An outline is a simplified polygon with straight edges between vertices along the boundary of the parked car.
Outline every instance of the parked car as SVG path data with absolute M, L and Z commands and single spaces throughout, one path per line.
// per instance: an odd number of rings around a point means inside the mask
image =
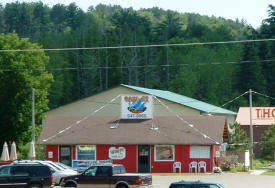
M 8 165 L 4 165 L 0 167 L 0 187 L 7 188 L 49 188 L 52 186 L 53 182 L 53 177 L 50 169 L 48 166 L 40 164 L 12 164 Z
M 198 181 L 178 181 L 180 182 L 175 182 L 170 184 L 169 188 L 225 188 L 225 186 L 219 183 L 206 182 Z
M 112 164 L 108 165 L 95 165 L 90 167 L 81 174 L 73 176 L 62 178 L 60 186 L 65 187 L 76 187 L 80 188 L 97 187 L 102 187 L 125 188 L 147 188 L 152 187 L 152 178 L 151 174 L 144 174 L 126 173 L 125 169 L 123 165 L 117 165 Z
M 53 163 L 61 167 L 62 168 L 70 170 L 74 170 L 75 171 L 73 168 L 67 165 L 60 162 L 55 162 Z
M 77 171 L 75 171 L 71 169 L 66 169 L 63 167 L 59 166 L 53 162 L 52 161 L 44 160 L 19 160 L 14 162 L 13 161 L 13 165 L 14 163 L 21 164 L 32 164 L 34 163 L 41 164 L 45 165 L 49 167 L 52 173 L 53 177 L 53 181 L 55 185 L 61 184 L 60 183 L 60 181 L 62 177 L 70 176 L 72 175 L 76 175 L 78 174 Z

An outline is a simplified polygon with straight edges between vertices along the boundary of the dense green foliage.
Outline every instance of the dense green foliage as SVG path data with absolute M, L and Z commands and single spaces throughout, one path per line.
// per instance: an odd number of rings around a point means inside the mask
M 275 124 L 273 125 L 266 131 L 262 137 L 262 139 L 264 143 L 262 151 L 262 157 L 266 159 L 273 160 L 275 156 L 274 157 L 275 153 L 274 153 L 275 151 Z
M 274 42 L 252 42 L 254 43 L 184 46 L 168 47 L 124 48 L 64 51 L 46 51 L 51 60 L 46 69 L 54 75 L 54 82 L 49 92 L 50 108 L 56 107 L 118 85 L 122 83 L 150 88 L 155 88 L 173 91 L 214 104 L 220 105 L 250 89 L 269 95 L 274 96 L 275 84 L 273 74 L 275 70 L 275 62 L 264 62 L 260 60 L 274 59 Z M 54 48 L 122 46 L 127 46 L 151 44 L 182 43 L 241 40 L 263 38 L 274 38 L 274 6 L 268 7 L 269 15 L 259 30 L 255 30 L 244 22 L 238 20 L 234 21 L 221 18 L 202 16 L 196 14 L 178 13 L 170 10 L 166 11 L 158 8 L 144 9 L 136 11 L 130 8 L 125 10 L 119 6 L 113 6 L 99 5 L 95 7 L 90 7 L 86 13 L 74 4 L 67 5 L 57 4 L 50 8 L 41 2 L 35 3 L 22 3 L 16 2 L 0 7 L 0 32 L 5 33 L 16 32 L 21 37 L 29 37 L 32 41 L 37 42 L 45 48 Z M 260 97 L 256 97 L 253 102 L 255 106 L 275 105 L 275 101 Z M 236 111 L 240 105 L 247 105 L 248 98 L 242 99 L 225 107 Z M 254 61 L 250 63 L 235 63 L 231 62 Z
M 0 114 L 0 125 L 1 129 L 0 134 L 0 143 L 7 141 L 16 141 L 17 144 L 24 144 L 30 140 L 30 136 L 23 134 L 28 131 L 31 124 L 32 116 L 32 88 L 36 88 L 36 103 L 35 107 L 36 123 L 41 124 L 43 114 L 48 108 L 48 90 L 52 81 L 52 76 L 53 75 L 44 70 L 49 59 L 42 50 L 38 51 L 0 53 L 0 99 L 1 103 Z M 13 33 L 5 35 L 0 33 L 0 50 L 21 49 L 37 49 L 41 48 L 39 45 L 31 43 L 27 38 L 19 39 L 17 35 Z
M 27 130 L 31 120 L 31 87 L 38 88 L 37 121 L 41 121 L 42 114 L 47 108 L 47 91 L 51 77 L 49 73 L 53 74 L 54 81 L 49 89 L 49 107 L 54 108 L 118 85 L 122 83 L 131 85 L 168 90 L 172 91 L 220 106 L 251 88 L 256 91 L 274 97 L 275 85 L 274 77 L 275 67 L 275 62 L 262 60 L 273 60 L 275 55 L 275 41 L 263 42 L 206 45 L 134 48 L 109 48 L 78 50 L 66 50 L 44 51 L 50 57 L 48 65 L 45 54 L 41 52 L 1 52 L 0 59 L 1 116 L 0 120 L 3 130 L 14 125 L 6 131 L 14 131 L 18 134 Z M 197 14 L 181 13 L 157 8 L 134 10 L 132 8 L 124 9 L 119 6 L 98 5 L 85 12 L 74 4 L 66 5 L 59 4 L 49 7 L 41 2 L 33 3 L 23 3 L 15 2 L 0 6 L 0 33 L 2 33 L 0 40 L 0 49 L 17 49 L 38 48 L 38 46 L 29 42 L 25 39 L 18 39 L 15 34 L 3 35 L 10 33 L 17 33 L 20 38 L 28 37 L 33 42 L 37 43 L 46 49 L 63 48 L 106 47 L 129 46 L 155 44 L 172 44 L 240 40 L 264 38 L 275 38 L 275 8 L 271 4 L 268 8 L 269 17 L 263 21 L 262 26 L 257 30 L 239 20 L 234 21 L 221 18 L 202 16 Z M 275 105 L 274 100 L 257 96 L 253 98 L 253 106 Z M 247 105 L 248 101 L 247 96 L 224 107 L 235 110 L 240 106 Z M 1 131 L 0 139 L 4 139 L 4 131 Z M 21 139 L 12 137 L 5 140 L 19 140 Z M 47 71 L 43 71 L 45 65 Z

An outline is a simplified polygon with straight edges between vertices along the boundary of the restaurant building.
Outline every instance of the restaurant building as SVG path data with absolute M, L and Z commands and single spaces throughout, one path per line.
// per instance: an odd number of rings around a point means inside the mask
M 252 110 L 252 119 L 253 135 L 253 139 L 254 147 L 253 151 L 256 157 L 260 157 L 262 148 L 263 146 L 262 137 L 265 131 L 269 129 L 271 125 L 275 125 L 275 107 L 253 107 Z M 250 139 L 250 108 L 248 107 L 240 107 L 237 115 L 236 122 L 238 123 L 243 127 L 247 134 Z
M 112 160 L 113 163 L 119 164 L 123 164 L 128 172 L 149 172 L 153 173 L 162 172 L 192 172 L 200 172 L 211 171 L 215 165 L 216 152 L 224 141 L 228 140 L 227 129 L 227 125 L 230 121 L 234 121 L 236 113 L 204 102 L 177 94 L 172 92 L 125 85 L 121 85 L 117 87 L 100 93 L 95 95 L 55 109 L 48 112 L 38 143 L 46 145 L 47 159 L 54 161 L 59 161 L 75 167 L 87 166 L 94 161 L 105 161 Z M 206 166 L 197 166 L 200 161 Z

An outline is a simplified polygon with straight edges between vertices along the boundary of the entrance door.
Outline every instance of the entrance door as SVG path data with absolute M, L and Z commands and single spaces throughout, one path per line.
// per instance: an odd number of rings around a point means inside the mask
M 71 146 L 60 146 L 59 149 L 59 160 L 60 162 L 69 166 L 72 166 L 72 157 L 71 150 Z
M 141 173 L 150 173 L 150 145 L 139 145 L 138 148 L 138 172 Z

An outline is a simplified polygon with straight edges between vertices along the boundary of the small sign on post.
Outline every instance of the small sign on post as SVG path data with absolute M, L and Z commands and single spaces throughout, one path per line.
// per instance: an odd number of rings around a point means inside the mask
M 250 165 L 250 157 L 249 150 L 246 150 L 245 153 L 245 160 L 244 165 L 245 169 L 249 169 Z

